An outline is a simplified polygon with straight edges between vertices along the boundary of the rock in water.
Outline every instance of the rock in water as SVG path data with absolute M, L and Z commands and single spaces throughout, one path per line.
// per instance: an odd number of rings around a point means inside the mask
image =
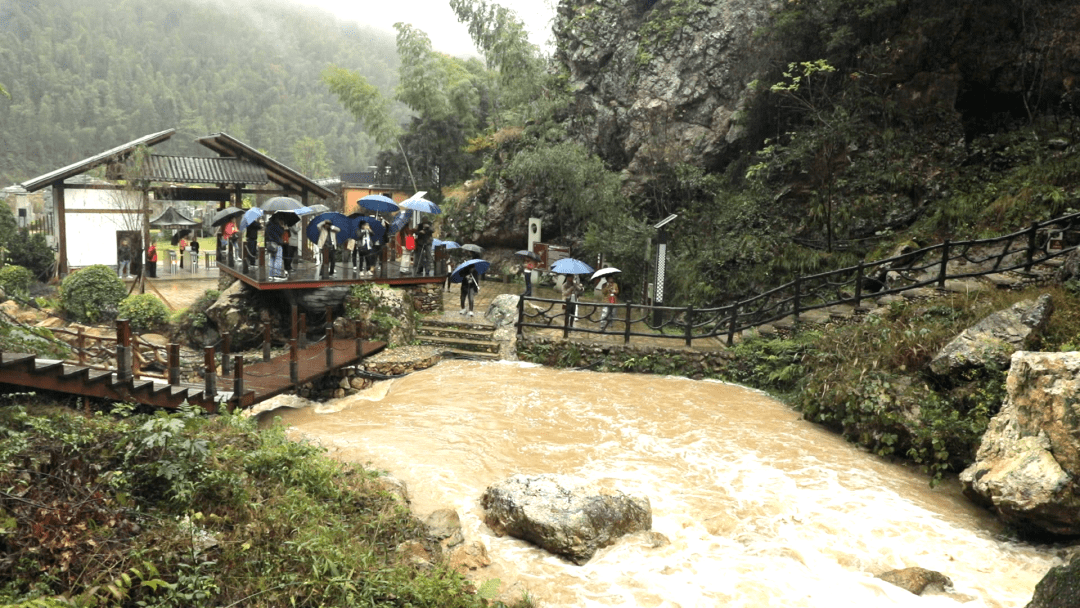
M 613 544 L 618 537 L 635 532 L 650 530 L 652 521 L 651 508 L 648 497 L 627 495 L 619 491 L 606 489 L 592 483 L 562 475 L 531 476 L 517 475 L 487 488 L 481 500 L 487 525 L 499 536 L 506 534 L 531 542 L 552 553 L 562 556 L 579 565 L 587 563 L 598 549 Z
M 940 585 L 944 588 L 952 586 L 952 581 L 946 576 L 938 572 L 918 567 L 912 567 L 903 569 L 890 571 L 876 577 L 880 579 L 902 588 L 916 595 L 920 595 L 931 585 Z
M 995 510 L 1004 520 L 1022 527 L 1066 535 L 1080 535 L 1080 485 L 1076 482 L 1080 474 L 1080 404 L 1076 397 L 1080 392 L 1080 352 L 1050 353 L 1021 351 L 1013 355 L 1006 383 L 1007 395 L 1001 410 L 991 421 L 982 439 L 974 464 L 959 475 L 966 495 Z
M 1080 608 L 1080 558 L 1074 558 L 1071 563 L 1051 569 L 1036 587 L 1032 600 L 1025 608 Z

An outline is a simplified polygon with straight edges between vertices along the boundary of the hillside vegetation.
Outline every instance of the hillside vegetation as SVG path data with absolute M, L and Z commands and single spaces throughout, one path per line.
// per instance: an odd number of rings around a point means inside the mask
M 324 13 L 283 3 L 216 3 L 181 0 L 163 3 L 144 0 L 32 0 L 0 3 L 0 80 L 11 98 L 0 96 L 0 184 L 19 182 L 152 132 L 177 127 L 175 140 L 154 149 L 160 153 L 191 154 L 193 139 L 222 130 L 286 163 L 320 177 L 364 169 L 377 153 L 372 141 L 320 81 L 320 72 L 333 62 L 360 71 L 381 90 L 390 91 L 396 83 L 398 61 L 392 34 L 343 23 Z M 325 154 L 325 162 L 312 162 L 312 148 Z

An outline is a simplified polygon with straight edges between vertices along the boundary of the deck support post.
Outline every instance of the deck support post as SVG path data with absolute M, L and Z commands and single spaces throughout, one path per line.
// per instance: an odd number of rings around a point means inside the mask
M 357 319 L 354 323 L 355 349 L 355 354 L 358 358 L 363 356 L 363 341 L 361 331 L 362 323 Z
M 293 304 L 290 307 L 290 340 L 297 341 L 298 321 L 298 309 L 297 305 Z
M 332 368 L 334 364 L 334 354 L 333 331 L 333 326 L 326 326 L 326 364 L 327 368 Z
M 215 350 L 213 346 L 209 346 L 204 348 L 204 364 L 205 368 L 204 373 L 205 384 L 204 395 L 209 401 L 214 401 L 217 393 L 217 379 Z
M 222 361 L 221 368 L 221 372 L 223 376 L 231 375 L 232 368 L 230 356 L 231 352 L 231 333 L 227 332 L 222 335 L 222 346 L 221 357 Z
M 130 325 L 128 319 L 118 319 L 116 323 L 117 333 L 116 361 L 118 381 L 127 382 L 133 380 L 132 369 L 131 336 Z
M 298 346 L 296 338 L 290 340 L 289 364 L 290 382 L 295 385 L 299 383 L 298 356 Z
M 628 299 L 625 304 L 626 309 L 624 327 L 624 344 L 629 344 L 631 332 L 632 324 L 631 316 L 632 312 L 632 304 Z
M 307 332 L 306 313 L 300 313 L 299 317 L 298 340 L 298 346 L 302 349 L 307 347 Z
M 263 361 L 266 362 L 270 361 L 271 357 L 271 326 L 269 322 L 264 323 L 263 340 Z
M 167 350 L 168 362 L 168 384 L 177 386 L 180 382 L 180 345 L 175 343 L 170 343 Z

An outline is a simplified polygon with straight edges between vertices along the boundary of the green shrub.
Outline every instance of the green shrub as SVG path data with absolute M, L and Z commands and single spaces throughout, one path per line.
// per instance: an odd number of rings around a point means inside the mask
M 0 270 L 0 285 L 8 295 L 28 296 L 30 286 L 34 278 L 32 272 L 28 269 L 24 267 L 16 265 L 8 265 Z
M 8 250 L 7 259 L 8 263 L 25 267 L 31 271 L 37 279 L 44 282 L 53 276 L 55 265 L 55 251 L 46 243 L 44 235 L 39 233 L 31 234 L 25 229 L 20 229 L 12 236 L 11 241 L 7 244 Z
M 68 275 L 61 284 L 61 307 L 77 321 L 93 323 L 109 319 L 115 318 L 118 306 L 126 294 L 125 286 L 113 270 L 103 265 L 93 265 Z
M 149 331 L 161 327 L 167 322 L 169 311 L 163 302 L 157 297 L 151 294 L 132 294 L 119 303 L 118 316 L 129 320 L 131 327 L 134 331 Z

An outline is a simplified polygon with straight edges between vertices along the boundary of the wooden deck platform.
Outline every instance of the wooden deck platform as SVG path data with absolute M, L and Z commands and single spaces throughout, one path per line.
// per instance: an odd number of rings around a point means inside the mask
M 363 342 L 358 354 L 356 340 L 343 340 L 334 342 L 332 361 L 328 363 L 326 342 L 319 342 L 297 352 L 297 382 L 291 382 L 289 353 L 261 362 L 244 365 L 241 396 L 236 396 L 234 376 L 217 378 L 215 394 L 208 394 L 205 386 L 189 384 L 170 384 L 161 380 L 124 378 L 114 369 L 100 369 L 49 359 L 41 359 L 32 354 L 0 352 L 0 383 L 29 390 L 50 390 L 75 395 L 175 409 L 185 402 L 201 407 L 211 413 L 216 413 L 222 405 L 231 410 L 236 407 L 248 407 L 318 378 L 332 371 L 359 363 L 363 358 L 381 351 L 387 346 L 382 342 Z
M 366 283 L 376 283 L 392 285 L 410 285 L 432 283 L 441 283 L 445 281 L 445 273 L 434 276 L 415 276 L 407 269 L 402 269 L 398 262 L 387 262 L 385 271 L 373 276 L 354 271 L 351 265 L 337 264 L 335 275 L 325 278 L 320 277 L 318 268 L 314 263 L 305 260 L 293 266 L 288 278 L 283 281 L 270 281 L 267 267 L 249 266 L 246 273 L 241 265 L 233 267 L 223 262 L 217 266 L 219 272 L 235 278 L 260 290 L 277 290 L 310 289 L 336 285 L 346 285 Z

